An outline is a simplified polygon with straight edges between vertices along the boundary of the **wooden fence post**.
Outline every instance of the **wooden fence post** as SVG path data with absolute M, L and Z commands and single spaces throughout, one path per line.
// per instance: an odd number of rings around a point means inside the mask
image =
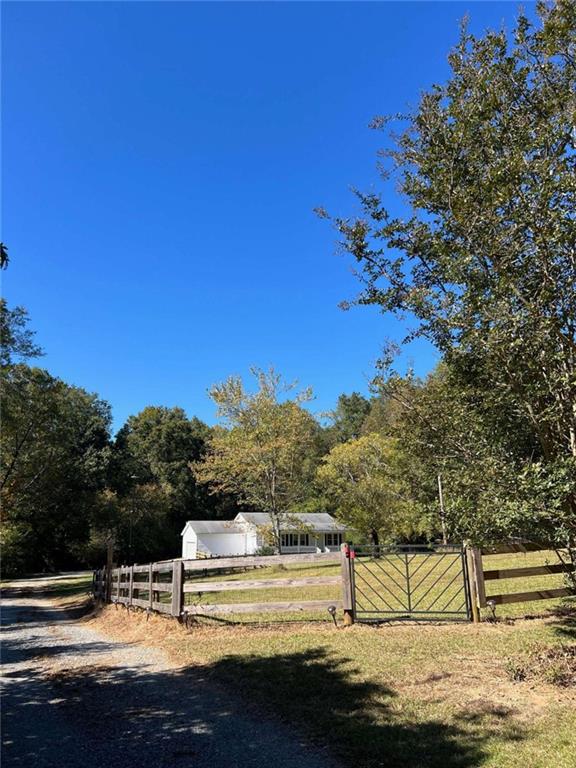
M 153 596 L 153 563 L 149 563 L 149 609 L 153 611 L 153 601 L 154 603 Z
M 354 625 L 355 619 L 354 591 L 352 570 L 353 566 L 351 559 L 351 550 L 349 544 L 343 543 L 341 546 L 341 565 L 342 587 L 342 601 L 344 613 L 344 625 Z
M 485 588 L 484 571 L 481 548 L 473 548 L 472 552 L 475 566 L 475 574 L 479 608 L 485 608 L 487 604 Z
M 466 544 L 465 547 L 467 566 L 468 584 L 473 623 L 480 623 L 480 608 L 486 606 L 486 598 L 485 591 L 481 550 Z
M 184 564 L 182 560 L 174 560 L 172 566 L 172 605 L 171 612 L 173 617 L 179 618 L 181 614 L 183 606 L 183 582 Z
M 128 604 L 131 605 L 133 604 L 134 578 L 134 567 L 135 566 L 131 565 L 129 575 L 129 585 Z

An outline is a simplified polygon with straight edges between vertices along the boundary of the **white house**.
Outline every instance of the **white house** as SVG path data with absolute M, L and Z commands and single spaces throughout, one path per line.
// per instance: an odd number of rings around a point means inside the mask
M 264 531 L 270 527 L 270 516 L 266 513 L 240 513 L 231 521 L 188 521 L 182 532 L 182 557 L 188 559 L 203 557 L 246 555 L 255 554 L 265 543 Z M 283 553 L 325 552 L 339 549 L 346 527 L 340 524 L 329 513 L 297 513 L 290 516 L 290 521 L 281 532 L 281 544 Z

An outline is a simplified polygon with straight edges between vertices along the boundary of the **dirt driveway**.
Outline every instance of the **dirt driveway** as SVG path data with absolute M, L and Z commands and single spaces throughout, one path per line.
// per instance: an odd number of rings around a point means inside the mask
M 264 713 L 258 714 L 246 708 L 251 683 L 247 679 L 245 691 L 232 693 L 215 685 L 199 668 L 177 668 L 162 652 L 112 641 L 68 615 L 41 595 L 42 582 L 21 582 L 4 591 L 2 614 L 2 765 L 36 768 L 161 768 L 165 766 L 209 768 L 336 768 L 335 763 L 325 754 Z

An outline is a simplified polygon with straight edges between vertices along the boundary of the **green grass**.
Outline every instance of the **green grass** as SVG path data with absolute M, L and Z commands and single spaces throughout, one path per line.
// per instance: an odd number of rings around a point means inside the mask
M 318 625 L 251 627 L 194 627 L 187 636 L 178 635 L 168 640 L 180 659 L 203 662 L 212 675 L 239 690 L 246 699 L 304 730 L 316 744 L 329 745 L 345 765 L 375 768 L 382 766 L 448 768 L 479 766 L 490 768 L 573 768 L 576 751 L 576 712 L 574 695 L 533 680 L 514 684 L 508 674 L 511 659 L 524 663 L 537 649 L 575 642 L 576 616 L 491 624 L 427 624 L 360 625 L 347 629 Z
M 373 768 L 382 766 L 448 768 L 479 766 L 490 768 L 573 768 L 576 764 L 576 698 L 541 681 L 514 682 L 510 672 L 517 666 L 527 667 L 539 649 L 575 643 L 576 631 L 575 600 L 555 600 L 497 606 L 497 623 L 417 625 L 410 622 L 332 630 L 329 617 L 323 616 L 326 625 L 219 628 L 196 627 L 182 652 L 208 665 L 213 675 L 249 693 L 249 699 L 304 729 L 314 741 L 329 744 L 345 765 Z M 222 603 L 339 597 L 338 586 L 300 589 L 256 590 L 204 594 L 202 603 Z M 272 578 L 337 574 L 339 564 L 263 569 L 242 574 L 214 575 L 209 580 Z M 487 595 L 548 589 L 565 585 L 561 575 L 487 582 Z M 553 552 L 487 556 L 484 561 L 485 570 L 523 567 L 558 562 Z M 381 563 L 366 564 L 364 589 L 379 589 L 376 576 L 395 592 L 397 588 L 382 572 Z M 449 568 L 426 597 L 428 603 L 456 586 L 448 586 L 456 571 Z M 280 621 L 293 618 L 290 613 L 257 617 L 237 615 L 238 621 Z M 435 564 L 417 556 L 413 568 L 421 561 L 420 578 Z M 521 616 L 542 617 L 532 621 L 518 620 Z M 432 570 L 422 589 L 434 581 Z M 488 609 L 483 618 L 492 617 Z
M 486 592 L 488 600 L 491 595 L 518 593 L 559 588 L 566 586 L 565 578 L 561 573 L 553 575 L 486 581 Z M 556 564 L 560 561 L 554 551 L 539 551 L 533 552 L 483 556 L 484 570 L 517 568 Z M 559 605 L 559 600 L 541 600 L 532 602 L 514 603 L 496 607 L 496 615 L 500 617 L 518 617 L 542 613 L 553 609 Z M 491 611 L 487 608 L 482 612 L 485 617 L 491 616 Z
M 56 581 L 52 581 L 49 585 L 42 588 L 43 595 L 53 598 L 62 598 L 86 595 L 90 591 L 92 584 L 92 572 L 84 572 L 78 574 L 62 577 Z
M 574 768 L 576 749 L 576 694 L 573 689 L 556 688 L 537 676 L 515 683 L 510 670 L 529 664 L 540 650 L 576 644 L 576 608 L 563 614 L 556 610 L 575 601 L 555 601 L 552 613 L 546 602 L 500 607 L 532 614 L 534 606 L 542 617 L 530 620 L 507 617 L 497 623 L 435 624 L 396 623 L 335 629 L 330 623 L 236 625 L 196 624 L 188 631 L 173 622 L 161 621 L 156 624 L 113 610 L 98 619 L 105 630 L 114 627 L 122 640 L 141 639 L 172 651 L 179 665 L 203 664 L 207 675 L 239 692 L 248 705 L 275 716 L 301 731 L 317 746 L 328 749 L 348 768 Z M 338 572 L 338 564 L 318 566 L 279 568 L 212 576 L 211 580 L 323 575 Z M 82 575 L 55 583 L 52 596 L 78 594 L 90 587 L 89 577 Z M 497 568 L 534 564 L 534 555 L 499 556 L 488 565 Z M 512 592 L 532 588 L 519 578 L 511 583 Z M 245 598 L 262 600 L 264 590 L 245 590 Z M 207 597 L 238 600 L 238 593 L 229 592 Z M 274 600 L 285 590 L 270 590 Z M 503 582 L 492 582 L 500 592 Z
M 27 593 L 52 598 L 69 598 L 87 595 L 92 585 L 92 571 L 86 571 L 58 576 L 46 575 L 45 580 L 41 577 L 17 579 L 7 579 L 2 582 L 2 588 L 11 588 L 15 587 Z

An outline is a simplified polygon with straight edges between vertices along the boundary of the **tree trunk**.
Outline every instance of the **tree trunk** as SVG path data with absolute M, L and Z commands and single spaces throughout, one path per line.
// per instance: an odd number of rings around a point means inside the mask
M 280 526 L 280 522 L 278 514 L 273 511 L 270 515 L 272 523 L 273 535 L 278 550 L 278 554 L 282 554 L 282 546 Z
M 440 511 L 440 518 L 442 534 L 442 542 L 444 546 L 448 543 L 446 525 L 445 512 L 443 490 L 442 478 L 441 473 L 437 475 L 438 488 Z
M 370 539 L 372 544 L 373 550 L 373 557 L 380 557 L 380 543 L 378 531 L 374 527 L 370 531 Z

